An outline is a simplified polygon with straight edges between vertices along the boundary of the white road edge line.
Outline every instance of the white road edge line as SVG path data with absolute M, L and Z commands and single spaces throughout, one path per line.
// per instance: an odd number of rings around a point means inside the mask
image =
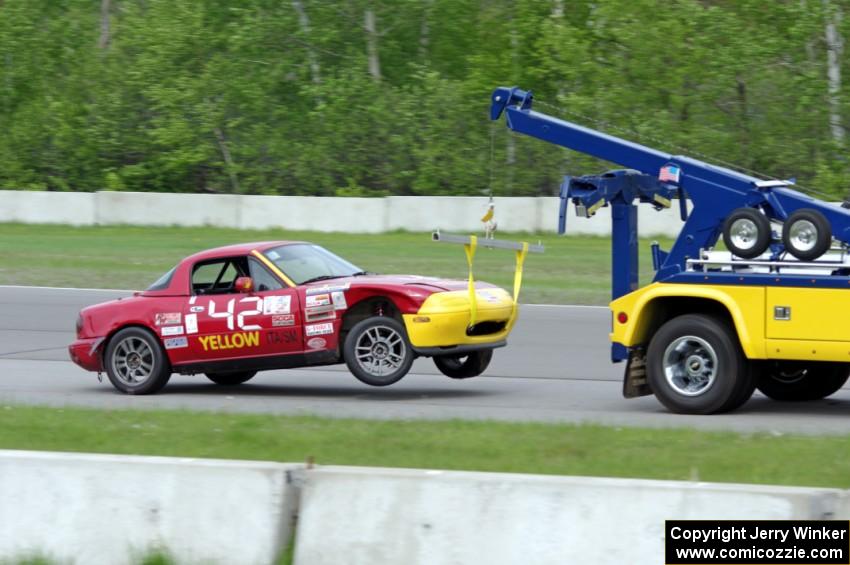
M 36 286 L 19 285 L 0 285 L 0 289 L 23 289 L 46 290 L 76 291 L 91 292 L 116 292 L 125 293 L 140 292 L 136 290 L 122 289 L 86 288 L 64 287 Z M 523 307 L 536 307 L 559 308 L 576 308 L 599 309 L 608 309 L 608 306 L 590 305 L 551 304 L 539 304 L 519 303 Z

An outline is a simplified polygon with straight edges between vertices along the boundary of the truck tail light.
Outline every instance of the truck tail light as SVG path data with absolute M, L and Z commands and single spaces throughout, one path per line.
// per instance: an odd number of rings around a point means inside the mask
M 81 315 L 78 315 L 76 322 L 76 332 L 77 338 L 81 338 L 82 337 L 83 325 L 83 319 Z
M 628 322 L 628 315 L 624 312 L 620 311 L 617 315 L 617 321 L 622 324 L 624 324 Z

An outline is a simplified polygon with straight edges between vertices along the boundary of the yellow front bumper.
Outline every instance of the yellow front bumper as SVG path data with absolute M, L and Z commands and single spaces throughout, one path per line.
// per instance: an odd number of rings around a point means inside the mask
M 509 293 L 499 288 L 476 289 L 476 303 L 477 309 L 476 328 L 487 328 L 486 323 L 504 323 L 504 327 L 494 333 L 483 335 L 467 335 L 471 315 L 469 294 L 466 290 L 433 293 L 422 305 L 416 314 L 405 314 L 403 317 L 410 342 L 415 348 L 446 347 L 461 345 L 484 345 L 505 340 L 512 328 L 515 320 L 513 299 Z

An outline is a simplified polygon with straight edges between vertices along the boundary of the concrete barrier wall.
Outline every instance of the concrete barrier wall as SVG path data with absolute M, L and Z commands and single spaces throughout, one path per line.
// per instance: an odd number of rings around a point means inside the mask
M 0 222 L 13 222 L 39 224 L 65 224 L 83 226 L 96 224 L 95 203 L 97 193 L 68 193 L 25 191 L 0 191 Z
M 381 198 L 345 198 L 323 197 L 271 196 L 241 196 L 241 223 L 237 227 L 244 229 L 257 229 L 278 228 L 290 230 L 306 230 L 326 232 L 373 233 L 386 232 L 386 201 Z
M 846 502 L 840 490 L 658 481 L 457 472 L 329 467 L 306 471 L 296 538 L 295 565 L 350 564 L 376 565 L 397 563 L 431 565 L 466 563 L 560 565 L 566 563 L 590 563 L 597 565 L 664 562 L 664 520 L 669 519 L 801 519 L 848 518 Z
M 151 550 L 164 549 L 180 563 L 219 563 L 270 564 L 289 540 L 297 498 L 294 490 L 287 482 L 287 472 L 295 467 L 275 463 L 13 451 L 0 452 L 0 560 L 42 555 L 57 562 L 114 565 L 134 563 Z
M 188 226 L 205 226 L 239 227 L 241 196 L 233 195 L 158 193 L 118 192 L 96 192 L 96 224 L 117 224 L 167 226 L 171 225 Z
M 0 561 L 39 556 L 63 563 L 110 564 L 134 563 L 150 551 L 163 550 L 181 564 L 271 564 L 289 542 L 297 515 L 295 562 L 299 565 L 345 564 L 394 565 L 477 563 L 499 564 L 534 563 L 538 565 L 574 563 L 610 564 L 663 562 L 665 519 L 850 519 L 850 491 L 826 489 L 686 482 L 349 467 L 323 467 L 306 470 L 298 464 L 14 451 L 0 451 Z
M 103 225 L 202 226 L 206 225 L 242 229 L 261 229 L 274 228 L 328 232 L 377 233 L 395 230 L 430 231 L 438 228 L 447 231 L 482 232 L 480 219 L 486 211 L 488 199 L 484 197 L 449 197 L 433 196 L 366 198 L 147 193 L 128 192 L 64 193 L 60 192 L 0 191 L 0 222 L 51 223 L 78 225 Z M 495 198 L 497 224 L 502 232 L 553 232 L 557 230 L 559 199 L 554 197 Z M 676 207 L 660 212 L 642 205 L 639 209 L 640 234 L 676 236 L 681 224 Z M 568 234 L 610 235 L 610 214 L 608 208 L 602 208 L 593 219 L 576 218 L 572 208 L 568 220 Z

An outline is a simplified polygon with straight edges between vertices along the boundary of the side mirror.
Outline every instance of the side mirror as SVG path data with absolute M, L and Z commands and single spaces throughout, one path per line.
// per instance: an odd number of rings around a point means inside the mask
M 236 292 L 243 293 L 251 293 L 254 289 L 254 285 L 253 281 L 251 277 L 238 277 L 234 284 L 234 288 Z

